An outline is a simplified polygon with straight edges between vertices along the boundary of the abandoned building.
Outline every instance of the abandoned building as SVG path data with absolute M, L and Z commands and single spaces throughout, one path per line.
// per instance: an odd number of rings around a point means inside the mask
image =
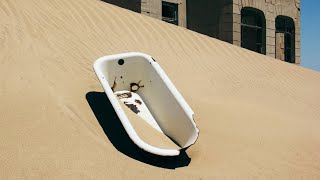
M 104 1 L 136 12 L 162 20 L 210 36 L 250 50 L 288 62 L 300 64 L 300 0 L 102 0 Z

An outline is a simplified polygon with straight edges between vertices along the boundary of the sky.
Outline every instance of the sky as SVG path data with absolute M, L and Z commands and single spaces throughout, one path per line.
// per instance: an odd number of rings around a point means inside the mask
M 306 68 L 315 70 L 320 72 L 320 1 L 318 0 L 301 0 L 301 66 L 302 66 Z

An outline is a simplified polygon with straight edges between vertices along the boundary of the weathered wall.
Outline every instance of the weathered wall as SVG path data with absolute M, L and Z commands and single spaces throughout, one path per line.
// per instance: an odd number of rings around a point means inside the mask
M 233 12 L 233 44 L 241 46 L 241 31 L 240 33 L 241 25 L 241 16 L 240 12 L 243 7 L 251 7 L 256 8 L 264 12 L 266 20 L 266 53 L 268 56 L 275 57 L 276 43 L 275 21 L 276 17 L 280 15 L 287 16 L 293 19 L 295 24 L 295 54 L 296 58 L 295 59 L 295 63 L 300 63 L 300 0 L 233 0 L 232 6 Z
M 241 46 L 241 9 L 245 7 L 252 7 L 263 11 L 266 19 L 266 55 L 273 57 L 276 57 L 276 38 L 275 21 L 276 17 L 280 15 L 289 17 L 293 19 L 295 24 L 295 62 L 300 64 L 300 0 L 166 0 L 164 1 L 178 4 L 178 16 L 179 26 L 186 27 L 191 30 L 213 37 L 217 38 L 236 45 Z M 140 12 L 145 15 L 162 20 L 162 0 L 103 0 L 103 1 L 138 12 Z
M 153 17 L 157 19 L 161 19 L 162 15 L 162 4 L 160 0 L 141 0 L 141 13 L 148 16 Z
M 232 5 L 232 1 L 220 0 L 198 0 L 196 1 L 192 0 L 188 0 L 187 3 L 187 28 L 194 31 L 213 37 L 232 43 L 232 6 L 228 6 L 230 4 Z
M 159 19 L 163 18 L 162 17 L 162 1 L 160 0 L 141 0 L 141 13 L 145 15 Z M 178 4 L 178 20 L 179 26 L 184 27 L 186 27 L 186 0 L 166 0 L 164 1 Z

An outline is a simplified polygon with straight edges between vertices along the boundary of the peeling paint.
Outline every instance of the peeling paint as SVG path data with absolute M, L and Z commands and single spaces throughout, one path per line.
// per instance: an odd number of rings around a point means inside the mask
M 124 104 L 129 108 L 135 113 L 136 113 L 136 114 L 140 112 L 137 107 L 136 105 L 129 103 L 125 101 L 124 100 Z

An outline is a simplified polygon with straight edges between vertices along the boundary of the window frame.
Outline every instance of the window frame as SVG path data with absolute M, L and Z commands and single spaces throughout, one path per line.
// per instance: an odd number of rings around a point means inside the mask
M 264 13 L 260 10 L 255 8 L 249 7 L 243 7 L 241 10 L 241 25 L 240 23 L 241 29 L 241 47 L 245 48 L 258 53 L 266 55 L 266 21 Z M 245 36 L 244 32 L 245 34 L 244 28 L 248 31 L 255 31 L 256 39 L 255 45 L 255 49 L 249 47 L 245 41 L 245 39 L 249 39 Z M 250 14 L 253 19 L 254 19 L 253 24 L 247 23 L 249 22 L 244 22 L 246 17 L 250 17 Z M 258 36 L 260 30 L 260 37 L 258 37 Z M 249 19 L 248 19 L 246 20 L 251 20 Z
M 173 3 L 164 1 L 162 1 L 162 21 L 166 21 L 165 22 L 177 25 L 179 24 L 179 18 L 178 11 L 179 13 L 178 5 L 177 3 Z M 171 18 L 173 17 L 168 17 L 164 16 L 164 6 L 167 6 L 168 8 L 172 8 L 176 9 L 174 11 L 174 16 L 176 17 Z
M 285 57 L 284 61 L 291 63 L 295 63 L 296 58 L 295 55 L 295 24 L 294 20 L 290 17 L 281 15 L 278 15 L 275 20 L 275 29 L 276 29 L 275 33 L 284 33 L 285 38 L 284 36 L 285 46 L 284 48 L 285 52 L 284 57 Z M 288 45 L 287 39 L 289 35 L 291 42 L 291 44 L 289 48 Z M 281 28 L 278 26 L 281 26 L 279 21 L 283 21 L 284 23 L 282 27 Z M 288 50 L 291 53 L 289 54 L 288 55 Z M 289 55 L 291 58 L 288 59 Z M 275 48 L 277 48 L 277 43 L 276 46 Z M 292 29 L 289 29 L 290 28 Z

